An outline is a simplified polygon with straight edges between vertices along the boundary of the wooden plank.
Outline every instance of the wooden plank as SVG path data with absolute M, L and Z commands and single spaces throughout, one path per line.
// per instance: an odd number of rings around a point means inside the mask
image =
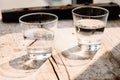
M 58 76 L 58 80 L 70 80 L 69 76 L 67 72 L 66 67 L 64 63 L 61 58 L 61 57 L 55 49 L 54 48 L 54 53 L 53 53 L 51 58 L 50 59 L 50 60 L 52 63 L 57 76 Z
M 57 80 L 58 80 L 58 78 L 56 72 L 55 73 L 54 68 L 51 63 L 49 59 L 39 68 L 39 70 L 37 72 L 36 76 L 35 74 L 35 80 L 54 80 L 52 79 Z
M 57 35 L 58 39 L 57 37 L 55 48 L 52 57 L 43 63 L 35 74 L 34 76 L 30 76 L 27 80 L 30 79 L 31 80 L 33 79 L 38 80 L 106 80 L 104 79 L 111 80 L 118 80 L 120 79 L 119 58 L 119 44 L 120 38 L 119 33 L 120 29 L 118 28 L 120 24 L 119 21 L 109 21 L 108 24 L 103 40 L 103 46 L 98 53 L 97 52 L 93 59 L 87 60 L 81 60 L 69 59 L 72 58 L 69 53 L 76 48 L 77 43 L 75 34 L 72 22 L 71 20 L 66 20 L 64 21 L 59 21 L 59 26 L 58 24 L 59 29 Z M 6 63 L 7 62 L 12 59 L 24 54 L 25 53 L 20 52 L 22 47 L 22 38 L 19 36 L 23 36 L 20 34 L 22 31 L 22 26 L 21 28 L 19 24 L 8 24 L 0 23 L 0 64 Z M 0 76 L 0 80 L 11 80 L 5 77 L 1 76 Z M 70 58 L 63 56 L 63 53 L 67 55 L 68 53 L 69 57 Z M 18 79 L 21 80 L 25 80 L 27 79 Z M 14 80 L 19 80 L 17 79 L 11 79 Z
M 114 59 L 113 60 L 111 55 L 110 57 L 110 53 L 103 44 L 101 49 L 97 52 L 93 58 L 88 60 L 77 60 L 73 59 L 71 55 L 70 56 L 71 50 L 72 49 L 73 49 L 72 53 L 74 53 L 75 48 L 77 44 L 76 37 L 75 33 L 74 28 L 62 28 L 64 29 L 60 29 L 56 32 L 59 32 L 57 33 L 55 48 L 58 54 L 57 54 L 53 56 L 54 58 L 54 62 L 56 62 L 57 66 L 58 68 L 59 66 L 59 69 L 55 67 L 56 71 L 63 71 L 64 74 L 66 74 L 68 75 L 64 75 L 61 80 L 63 80 L 63 78 L 64 76 L 65 80 L 103 80 L 107 79 L 108 80 L 115 80 L 116 76 L 117 77 L 119 76 L 115 74 L 118 73 L 114 71 L 114 68 L 119 71 L 120 70 L 118 66 L 119 66 Z M 66 54 L 67 56 L 67 57 L 63 55 Z M 60 58 L 60 59 L 58 58 L 59 56 Z M 62 73 L 57 73 L 60 74 Z M 109 40 L 109 37 L 108 38 Z
M 119 31 L 120 33 L 120 28 L 118 27 L 114 27 L 116 28 L 107 28 L 105 31 L 103 41 L 108 51 L 110 51 L 112 56 L 117 60 L 120 65 L 120 57 L 119 59 L 120 53 L 120 36 Z

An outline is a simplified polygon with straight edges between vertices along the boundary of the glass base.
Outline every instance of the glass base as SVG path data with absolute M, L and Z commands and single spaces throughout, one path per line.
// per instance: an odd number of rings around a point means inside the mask
M 78 44 L 78 46 L 82 49 L 80 50 L 87 51 L 91 51 L 89 52 L 94 51 L 100 50 L 99 49 L 101 45 L 99 44 L 93 44 L 89 45 L 85 44 Z

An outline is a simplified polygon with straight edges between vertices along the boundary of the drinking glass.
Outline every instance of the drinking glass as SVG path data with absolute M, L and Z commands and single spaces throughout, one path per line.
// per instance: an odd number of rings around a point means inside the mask
M 78 45 L 80 49 L 79 55 L 80 59 L 87 59 L 92 58 L 99 49 L 100 49 L 101 45 L 101 41 L 104 30 L 106 26 L 107 21 L 109 12 L 107 9 L 101 7 L 91 6 L 83 6 L 75 8 L 72 11 L 74 25 L 76 32 L 77 39 L 78 43 Z
M 23 28 L 24 45 L 26 48 L 26 50 L 29 55 L 29 64 L 25 64 L 28 66 L 33 67 L 31 68 L 36 68 L 38 64 L 36 64 L 36 61 L 39 60 L 44 60 L 48 59 L 51 55 L 52 54 L 52 50 L 54 43 L 53 45 L 54 41 L 54 36 L 57 25 L 58 17 L 54 14 L 48 13 L 44 13 L 40 12 L 38 13 L 32 13 L 26 14 L 20 17 L 19 20 L 20 23 Z

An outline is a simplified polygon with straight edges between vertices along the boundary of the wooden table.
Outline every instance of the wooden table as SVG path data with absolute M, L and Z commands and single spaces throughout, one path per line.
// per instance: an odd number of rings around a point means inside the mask
M 74 50 L 77 44 L 76 41 L 75 31 L 72 22 L 72 20 L 60 20 L 58 24 L 57 36 L 55 42 L 55 47 L 53 51 L 52 57 L 51 57 L 44 62 L 37 71 L 34 76 L 31 76 L 31 75 L 26 79 L 18 78 L 13 79 L 8 76 L 3 75 L 4 72 L 2 72 L 3 68 L 1 65 L 9 61 L 10 60 L 15 58 L 21 55 L 24 55 L 24 52 L 21 52 L 21 46 L 22 40 L 23 42 L 21 35 L 22 37 L 21 31 L 22 33 L 21 26 L 18 24 L 20 23 L 4 23 L 0 22 L 0 80 L 29 80 L 27 79 L 33 80 L 120 80 L 120 33 L 119 35 L 120 29 L 120 20 L 114 20 L 108 21 L 107 27 L 103 36 L 102 43 L 103 41 L 102 47 L 94 56 L 92 59 L 86 60 L 81 60 L 73 59 L 72 56 L 69 55 L 69 53 L 74 53 Z M 9 71 L 9 68 L 4 68 L 7 72 L 8 70 L 11 75 L 13 73 Z

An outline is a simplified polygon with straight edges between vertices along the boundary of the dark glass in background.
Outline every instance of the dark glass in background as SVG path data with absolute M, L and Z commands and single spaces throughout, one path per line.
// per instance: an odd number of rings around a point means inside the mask
M 72 4 L 86 4 L 93 3 L 93 0 L 72 0 Z

